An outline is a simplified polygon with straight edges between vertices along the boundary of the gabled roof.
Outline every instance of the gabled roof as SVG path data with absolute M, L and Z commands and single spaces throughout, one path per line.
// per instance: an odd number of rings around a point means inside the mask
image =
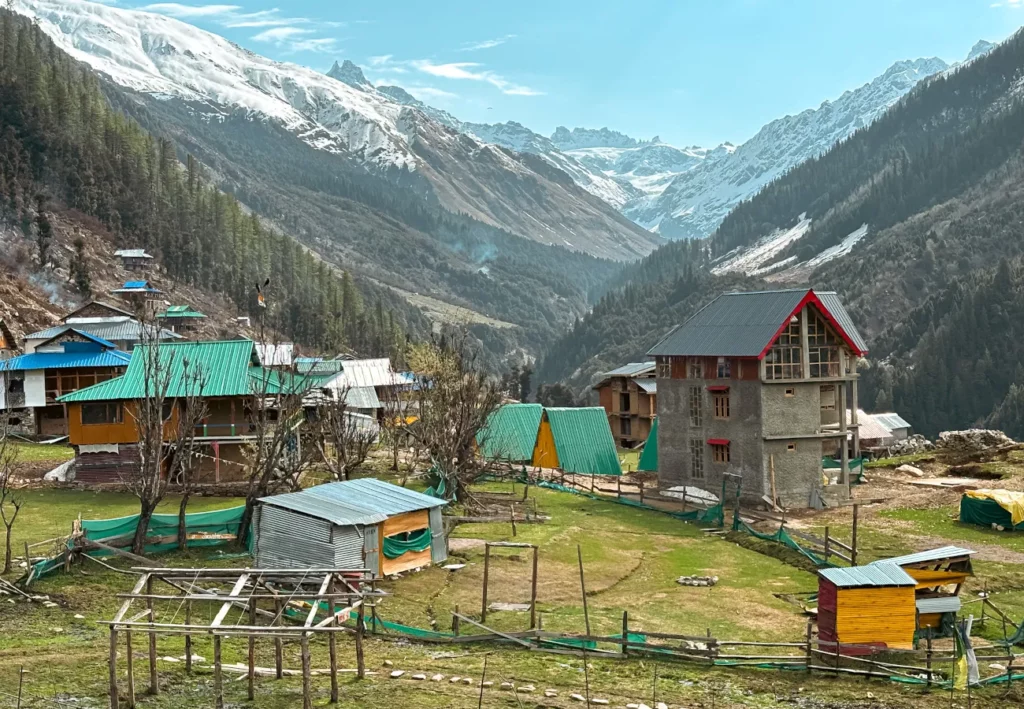
M 543 408 L 541 404 L 520 403 L 502 405 L 490 414 L 484 427 L 478 434 L 476 438 L 481 453 L 486 459 L 516 462 L 523 461 L 530 461 L 532 458 L 543 413 Z
M 190 318 L 206 318 L 206 315 L 194 309 L 189 305 L 174 305 L 168 306 L 165 311 L 157 315 L 157 317 L 163 319 Z
M 653 373 L 655 370 L 655 362 L 650 361 L 638 362 L 629 363 L 607 372 L 601 375 L 603 378 L 620 376 L 629 377 L 635 377 L 640 375 Z
M 835 293 L 797 289 L 787 290 L 733 293 L 723 294 L 704 307 L 684 323 L 671 331 L 646 354 L 650 356 L 721 356 L 762 358 L 789 321 L 805 304 L 812 303 L 856 354 L 861 355 L 867 353 L 867 346 L 846 312 Z
M 133 280 L 131 281 L 126 281 L 122 287 L 114 290 L 113 293 L 160 293 L 163 292 L 150 285 L 149 280 Z
M 558 458 L 558 467 L 565 472 L 587 474 L 622 475 L 621 468 L 605 409 L 601 407 L 583 407 L 579 408 L 545 408 L 544 412 L 550 425 Z
M 114 252 L 114 255 L 123 258 L 143 258 L 150 259 L 154 258 L 143 249 L 138 248 L 134 249 L 121 249 Z
M 72 329 L 91 334 L 109 341 L 130 341 L 137 342 L 143 339 L 143 324 L 131 317 L 124 316 L 78 318 L 72 317 L 64 323 L 27 335 L 25 340 L 48 340 L 68 330 Z M 159 328 L 159 339 L 181 339 L 181 336 L 166 329 Z
M 373 387 L 351 387 L 345 391 L 345 403 L 347 407 L 358 409 L 379 409 L 382 405 Z
M 653 421 L 651 429 L 638 461 L 637 470 L 651 472 L 657 472 L 658 468 L 658 419 L 656 416 Z
M 845 568 L 831 568 L 819 570 L 819 575 L 832 583 L 839 588 L 870 587 L 915 587 L 917 582 L 904 570 L 889 560 L 877 562 L 870 565 Z
M 971 556 L 976 552 L 965 548 L 952 545 L 882 560 L 875 562 L 871 565 L 892 564 L 903 566 L 932 562 L 938 562 L 949 559 Z
M 343 360 L 341 373 L 324 383 L 324 388 L 338 389 L 346 387 L 375 387 L 398 386 L 408 384 L 407 380 L 394 371 L 388 358 L 378 358 L 374 359 L 352 360 Z
M 116 345 L 112 342 L 89 332 L 73 327 L 69 327 L 64 329 L 60 332 L 38 344 L 36 348 L 37 350 L 69 333 L 73 333 L 104 349 L 116 349 Z
M 64 316 L 63 321 L 66 322 L 71 318 L 76 317 L 78 313 L 90 307 L 95 306 L 109 311 L 115 315 L 132 316 L 132 313 L 105 302 L 97 300 L 92 300 Z
M 354 480 L 322 484 L 297 492 L 260 498 L 261 503 L 290 510 L 328 521 L 338 526 L 378 524 L 393 515 L 444 506 L 446 501 L 372 478 L 362 478 Z
M 877 422 L 891 432 L 895 430 L 904 428 L 908 429 L 911 428 L 911 424 L 901 417 L 899 414 L 891 412 L 871 414 Z
M 31 353 L 5 360 L 0 360 L 0 371 L 20 371 L 88 367 L 104 368 L 109 367 L 123 367 L 129 364 L 131 356 L 124 352 L 114 349 L 98 349 L 90 351 L 67 352 Z
M 136 346 L 127 371 L 122 376 L 63 396 L 58 399 L 61 403 L 92 401 L 138 399 L 145 395 L 145 371 L 150 351 L 155 347 L 163 366 L 170 368 L 171 374 L 166 397 L 175 398 L 195 395 L 197 386 L 194 377 L 196 372 L 202 372 L 203 382 L 201 394 L 205 397 L 246 396 L 256 391 L 251 381 L 250 367 L 257 364 L 253 342 L 249 340 L 229 341 L 179 342 Z
M 302 374 L 312 373 L 317 374 L 335 374 L 342 371 L 344 361 L 339 359 L 330 359 L 326 360 L 320 357 L 297 357 L 294 360 L 298 372 Z

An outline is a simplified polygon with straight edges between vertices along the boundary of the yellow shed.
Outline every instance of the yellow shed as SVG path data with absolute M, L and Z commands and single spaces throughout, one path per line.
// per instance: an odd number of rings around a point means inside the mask
M 915 579 L 897 565 L 878 563 L 867 566 L 819 570 L 818 614 L 819 640 L 849 646 L 840 649 L 845 654 L 866 654 L 870 652 L 867 646 L 907 649 L 913 649 L 916 626 Z

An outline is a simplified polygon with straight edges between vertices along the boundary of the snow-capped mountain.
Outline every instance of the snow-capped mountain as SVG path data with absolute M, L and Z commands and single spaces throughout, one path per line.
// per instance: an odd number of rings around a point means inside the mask
M 33 17 L 59 47 L 117 84 L 154 100 L 188 102 L 197 120 L 219 120 L 242 112 L 253 121 L 271 121 L 313 148 L 343 156 L 361 167 L 423 194 L 454 212 L 465 214 L 523 237 L 615 259 L 632 259 L 647 253 L 661 243 L 661 238 L 642 230 L 544 163 L 467 137 L 452 129 L 450 116 L 410 102 L 401 90 L 377 91 L 351 61 L 334 67 L 327 75 L 302 66 L 269 60 L 211 33 L 163 15 L 78 0 L 13 0 L 14 11 Z
M 656 137 L 648 142 L 637 142 L 634 147 L 595 146 L 565 150 L 565 154 L 574 158 L 587 167 L 603 174 L 622 184 L 627 184 L 633 187 L 638 197 L 653 197 L 661 194 L 676 176 L 693 168 L 709 158 L 714 159 L 727 153 L 732 146 L 727 143 L 719 149 L 711 150 L 695 146 L 682 149 L 662 142 Z
M 848 91 L 834 101 L 825 101 L 820 107 L 775 120 L 763 127 L 753 138 L 716 159 L 706 158 L 699 164 L 673 178 L 660 195 L 643 198 L 625 206 L 622 212 L 644 227 L 658 231 L 668 238 L 699 238 L 709 235 L 736 204 L 754 195 L 766 184 L 805 160 L 823 153 L 831 146 L 872 122 L 919 82 L 929 76 L 947 69 L 949 65 L 938 57 L 896 62 L 880 76 L 856 90 Z
M 635 147 L 639 144 L 637 140 L 620 132 L 612 130 L 606 127 L 597 129 L 582 128 L 578 127 L 571 130 L 563 126 L 559 126 L 551 137 L 552 142 L 560 149 L 567 150 L 604 147 L 609 148 L 630 148 Z

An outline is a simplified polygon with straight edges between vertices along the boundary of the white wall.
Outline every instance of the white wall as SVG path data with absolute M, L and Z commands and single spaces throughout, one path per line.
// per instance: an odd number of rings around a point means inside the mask
M 24 388 L 25 394 L 25 402 L 27 407 L 46 407 L 45 377 L 45 370 L 32 370 L 26 372 Z

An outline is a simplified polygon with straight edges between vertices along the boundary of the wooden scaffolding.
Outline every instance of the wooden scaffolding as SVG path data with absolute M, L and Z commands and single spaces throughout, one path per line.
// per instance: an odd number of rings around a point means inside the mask
M 372 600 L 380 595 L 365 569 L 134 568 L 139 577 L 130 593 L 117 594 L 124 601 L 113 619 L 104 622 L 110 629 L 109 677 L 111 709 L 120 709 L 117 662 L 119 635 L 123 635 L 127 668 L 127 706 L 136 707 L 132 649 L 133 633 L 148 635 L 149 682 L 151 695 L 159 692 L 156 643 L 158 634 L 184 637 L 185 671 L 191 673 L 193 635 L 212 637 L 215 707 L 224 707 L 221 644 L 224 637 L 248 637 L 248 699 L 255 699 L 255 645 L 257 638 L 273 640 L 275 651 L 275 675 L 278 680 L 284 675 L 283 640 L 298 639 L 301 649 L 303 709 L 312 707 L 311 674 L 309 640 L 315 633 L 327 634 L 330 659 L 331 703 L 338 702 L 337 633 L 344 632 L 354 636 L 358 678 L 365 677 L 362 643 L 364 632 L 364 608 L 373 606 Z M 341 625 L 355 614 L 354 628 Z M 198 621 L 202 617 L 213 618 L 207 622 Z M 207 607 L 206 615 L 197 609 Z M 229 614 L 236 620 L 229 623 Z

